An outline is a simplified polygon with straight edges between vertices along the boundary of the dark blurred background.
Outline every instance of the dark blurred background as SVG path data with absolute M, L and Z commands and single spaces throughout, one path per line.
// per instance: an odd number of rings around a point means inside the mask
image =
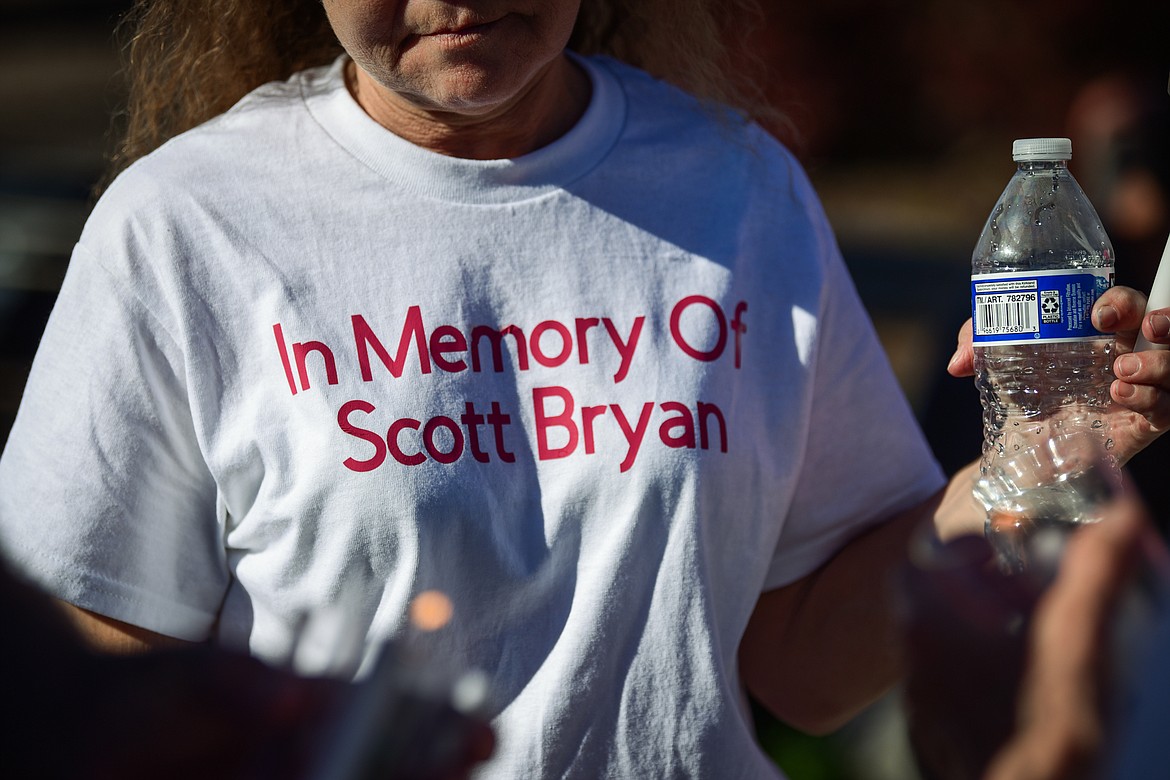
M 1071 168 L 1097 207 L 1117 248 L 1119 282 L 1147 290 L 1170 227 L 1170 95 L 1170 4 L 1164 0 L 1027 2 L 1023 0 L 825 0 L 792 2 L 764 1 L 764 18 L 726 19 L 733 48 L 759 75 L 767 97 L 787 118 L 771 127 L 801 158 L 820 192 L 852 271 L 900 379 L 944 467 L 952 471 L 977 455 L 980 438 L 979 404 L 971 381 L 950 379 L 944 371 L 958 328 L 967 315 L 970 251 L 995 200 L 1012 173 L 1011 142 L 1017 137 L 1070 136 L 1075 150 Z M 0 0 L 0 411 L 0 443 L 7 437 L 35 347 L 112 144 L 123 93 L 114 27 L 128 0 Z M 794 780 L 911 778 L 894 696 L 858 723 L 830 739 L 809 739 L 766 721 L 763 737 Z M 1160 518 L 1170 518 L 1170 457 L 1166 443 L 1131 466 Z

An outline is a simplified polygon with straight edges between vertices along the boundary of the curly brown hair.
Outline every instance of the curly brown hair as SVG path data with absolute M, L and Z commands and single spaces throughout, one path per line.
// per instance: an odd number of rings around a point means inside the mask
M 129 37 L 125 47 L 128 96 L 122 139 L 112 158 L 111 177 L 174 136 L 221 113 L 254 88 L 269 81 L 285 79 L 300 69 L 329 62 L 343 51 L 330 27 L 320 0 L 137 0 L 119 27 Z M 640 67 L 697 95 L 756 115 L 767 111 L 753 84 L 730 64 L 719 27 L 720 18 L 742 18 L 757 11 L 755 0 L 583 0 L 569 47 L 582 54 L 606 54 Z

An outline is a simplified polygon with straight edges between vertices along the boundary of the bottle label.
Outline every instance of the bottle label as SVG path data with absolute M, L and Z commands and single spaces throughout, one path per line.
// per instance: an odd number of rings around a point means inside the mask
M 1093 304 L 1102 293 L 1114 284 L 1114 267 L 1105 267 L 1023 272 L 976 274 L 971 276 L 973 332 L 974 344 L 1013 344 L 1070 341 L 1101 337 L 1101 333 L 1092 326 L 1090 317 Z

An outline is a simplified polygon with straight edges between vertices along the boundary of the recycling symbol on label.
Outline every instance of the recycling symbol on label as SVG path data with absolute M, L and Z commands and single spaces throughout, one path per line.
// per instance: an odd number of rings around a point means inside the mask
M 1042 293 L 1041 302 L 1041 306 L 1042 318 L 1045 323 L 1053 323 L 1060 322 L 1061 318 L 1061 307 L 1059 294 L 1052 291 Z

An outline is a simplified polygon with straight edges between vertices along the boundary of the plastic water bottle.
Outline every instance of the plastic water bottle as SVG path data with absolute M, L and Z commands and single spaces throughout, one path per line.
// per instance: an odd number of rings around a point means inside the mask
M 1071 460 L 1095 467 L 1112 447 L 1104 412 L 1109 401 L 1114 338 L 1093 328 L 1090 317 L 1094 302 L 1114 281 L 1114 250 L 1092 205 L 1066 166 L 1071 157 L 1071 141 L 1063 138 L 1017 139 L 1012 152 L 1018 167 L 989 217 L 973 253 L 971 289 L 976 382 L 983 406 L 984 434 L 981 478 L 975 493 L 988 511 L 987 536 L 1014 568 L 1024 567 L 1024 542 L 1042 527 L 1088 521 L 1067 498 L 1086 476 L 1067 469 L 1046 476 L 1043 463 L 1052 463 L 1051 449 L 1091 453 Z M 1067 495 L 1057 502 L 1041 500 L 1054 486 Z M 1023 484 L 1015 478 L 1022 473 L 1029 475 Z

